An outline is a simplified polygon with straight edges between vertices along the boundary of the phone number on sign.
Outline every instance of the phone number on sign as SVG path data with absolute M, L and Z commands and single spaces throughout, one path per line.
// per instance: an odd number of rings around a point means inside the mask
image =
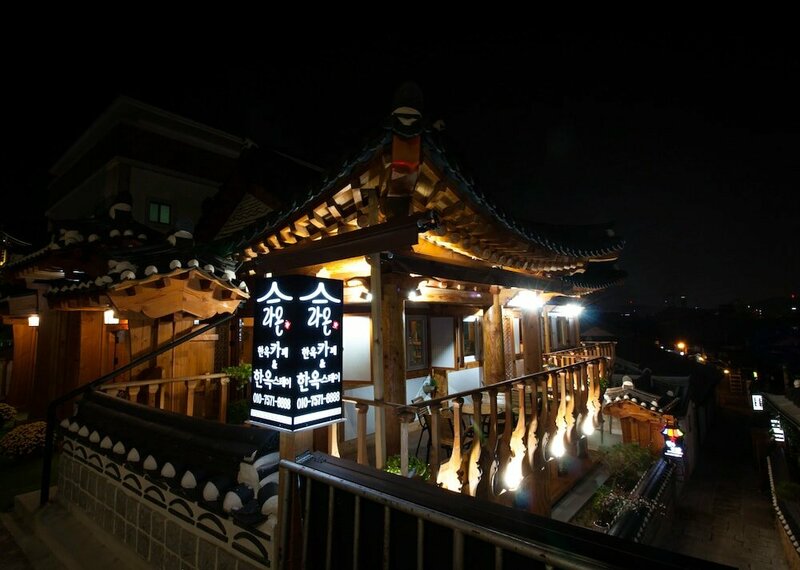
M 302 397 L 297 399 L 297 409 L 304 409 L 310 407 L 316 407 L 328 404 L 340 402 L 340 392 L 332 392 L 324 394 L 320 394 Z

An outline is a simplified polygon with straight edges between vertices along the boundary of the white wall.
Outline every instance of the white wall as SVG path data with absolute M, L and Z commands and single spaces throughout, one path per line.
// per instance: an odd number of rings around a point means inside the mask
M 345 418 L 344 427 L 345 431 L 344 440 L 350 440 L 356 438 L 357 434 L 357 412 L 353 403 L 344 402 L 344 412 Z M 428 397 L 422 390 L 422 385 L 429 376 L 425 376 L 408 380 L 406 384 L 406 403 L 410 404 L 413 399 L 418 396 Z M 346 390 L 344 395 L 369 400 L 374 400 L 374 387 L 371 385 Z M 367 434 L 374 434 L 374 408 L 370 407 L 367 413 Z
M 456 366 L 455 357 L 455 343 L 454 320 L 452 317 L 431 317 L 429 321 L 431 344 L 431 366 L 436 367 L 454 368 Z
M 362 315 L 351 315 L 345 314 L 343 322 L 343 379 L 347 381 L 371 381 L 371 317 Z

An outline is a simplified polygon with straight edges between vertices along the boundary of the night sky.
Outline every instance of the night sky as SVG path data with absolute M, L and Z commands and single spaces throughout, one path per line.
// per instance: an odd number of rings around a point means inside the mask
M 533 220 L 579 224 L 611 221 L 628 242 L 618 265 L 630 274 L 624 285 L 592 296 L 599 306 L 613 306 L 628 302 L 658 307 L 668 295 L 686 295 L 690 306 L 712 307 L 738 299 L 749 301 L 791 293 L 800 283 L 797 216 L 800 211 L 798 53 L 787 39 L 746 36 L 604 38 L 570 35 L 539 39 L 470 37 L 402 38 L 342 34 L 316 43 L 260 40 L 250 45 L 194 47 L 152 55 L 138 48 L 122 51 L 108 44 L 58 50 L 10 63 L 4 73 L 19 88 L 2 93 L 6 115 L 1 170 L 4 198 L 19 197 L 23 207 L 3 206 L 0 225 L 23 237 L 40 222 L 49 167 L 120 93 L 332 168 L 380 127 L 390 108 L 393 90 L 407 79 L 419 83 L 425 96 L 425 113 L 429 120 L 444 119 L 452 151 L 482 190 L 511 212 Z

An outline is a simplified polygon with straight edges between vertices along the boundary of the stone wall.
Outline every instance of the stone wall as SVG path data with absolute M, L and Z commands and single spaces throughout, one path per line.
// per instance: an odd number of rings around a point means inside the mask
M 102 533 L 134 553 L 153 568 L 187 568 L 209 570 L 251 570 L 270 567 L 274 558 L 274 546 L 271 538 L 274 532 L 275 518 L 271 517 L 258 528 L 244 529 L 228 518 L 207 510 L 197 503 L 174 494 L 166 486 L 128 469 L 121 463 L 96 451 L 78 438 L 65 437 L 59 465 L 57 500 L 67 508 L 82 515 Z

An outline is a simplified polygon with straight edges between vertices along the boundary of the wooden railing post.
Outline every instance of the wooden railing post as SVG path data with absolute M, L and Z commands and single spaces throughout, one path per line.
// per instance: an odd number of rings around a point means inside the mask
M 220 394 L 218 418 L 221 423 L 226 423 L 227 419 L 227 411 L 229 396 L 229 392 L 230 378 L 226 377 L 220 379 Z
M 405 408 L 395 410 L 400 423 L 400 452 L 401 474 L 405 477 L 407 477 L 409 472 L 409 424 L 415 419 L 415 414 Z
M 431 480 L 436 483 L 441 462 L 440 453 L 441 448 L 440 419 L 440 404 L 430 405 L 430 418 L 429 433 Z
M 338 435 L 339 431 L 338 429 L 339 423 L 333 423 L 329 425 L 328 430 L 329 445 L 330 455 L 337 457 L 341 457 L 339 448 L 339 444 Z
M 156 399 L 156 393 L 158 392 L 159 386 L 158 384 L 153 384 L 148 386 L 148 406 L 155 407 Z
M 194 416 L 194 411 L 195 391 L 199 381 L 197 380 L 186 381 L 187 389 L 187 393 L 186 416 Z
M 356 404 L 357 416 L 357 462 L 362 465 L 368 465 L 367 446 L 367 417 L 368 407 L 366 404 L 358 403 Z

